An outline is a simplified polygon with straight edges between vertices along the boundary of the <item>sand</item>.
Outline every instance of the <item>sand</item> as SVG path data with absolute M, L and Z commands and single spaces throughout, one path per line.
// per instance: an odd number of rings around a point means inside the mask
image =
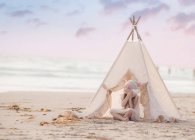
M 195 140 L 195 95 L 180 94 L 176 94 L 172 97 L 179 111 L 183 117 L 183 120 L 177 123 L 157 123 L 135 122 L 125 122 L 117 121 L 109 119 L 77 120 L 66 122 L 62 124 L 53 123 L 52 119 L 56 117 L 64 112 L 64 110 L 70 110 L 76 108 L 85 108 L 94 94 L 92 93 L 76 93 L 54 92 L 27 92 L 23 91 L 19 92 L 12 92 L 0 93 L 0 139 L 15 139 L 35 139 L 39 140 L 44 139 L 50 140 L 48 139 L 95 139 L 103 140 L 112 139 L 120 140 L 135 139 L 164 139 L 162 140 L 171 139 L 188 139 Z M 43 126 L 39 125 L 42 121 Z

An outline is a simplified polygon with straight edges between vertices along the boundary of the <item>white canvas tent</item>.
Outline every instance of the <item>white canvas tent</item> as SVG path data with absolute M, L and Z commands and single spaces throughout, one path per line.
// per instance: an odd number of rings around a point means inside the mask
M 83 113 L 75 113 L 77 117 L 100 118 L 109 114 L 109 108 L 116 108 L 120 106 L 120 95 L 123 91 L 121 90 L 116 91 L 110 95 L 104 86 L 105 84 L 107 88 L 111 89 L 117 85 L 118 85 L 122 78 L 128 73 L 132 76 L 128 77 L 131 79 L 135 79 L 138 81 L 143 83 L 148 82 L 145 92 L 141 92 L 140 96 L 142 100 L 142 108 L 141 112 L 142 116 L 145 120 L 156 120 L 159 116 L 163 116 L 164 118 L 168 118 L 172 117 L 176 118 L 180 118 L 178 111 L 175 106 L 169 93 L 155 66 L 142 41 L 137 29 L 137 24 L 140 18 L 136 21 L 134 17 L 130 19 L 133 27 L 128 38 L 118 56 L 106 76 L 94 97 L 89 105 Z

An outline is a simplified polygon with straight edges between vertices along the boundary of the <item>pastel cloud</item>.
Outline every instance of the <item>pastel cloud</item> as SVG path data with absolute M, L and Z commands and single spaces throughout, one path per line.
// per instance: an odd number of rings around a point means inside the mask
M 159 2 L 158 0 L 100 0 L 100 2 L 103 6 L 104 8 L 104 13 L 106 14 L 110 14 L 116 11 L 123 10 L 121 9 L 128 8 L 126 7 L 130 4 L 137 3 L 142 3 L 155 4 Z
M 151 36 L 150 32 L 146 31 L 145 34 L 146 38 L 147 37 Z
M 4 8 L 6 5 L 5 3 L 0 3 L 0 9 Z
M 164 11 L 168 11 L 170 8 L 169 6 L 163 3 L 160 4 L 160 5 L 150 8 L 146 8 L 142 10 L 135 11 L 131 16 L 131 17 L 133 16 L 137 17 L 137 18 L 141 16 L 141 20 L 143 20 L 141 21 L 149 19 L 150 17 L 154 17 L 154 16 L 159 14 L 160 12 L 164 10 Z M 130 19 L 126 20 L 123 24 L 122 22 L 122 30 L 126 29 L 131 24 L 129 20 Z
M 187 35 L 191 35 L 195 36 L 195 24 L 193 24 L 185 30 L 185 32 Z
M 34 19 L 30 19 L 26 22 L 33 25 L 36 27 L 36 28 L 44 25 L 47 25 L 47 23 L 43 21 L 38 18 L 32 18 Z
M 186 6 L 195 5 L 195 0 L 178 0 L 178 2 L 182 5 Z
M 3 30 L 1 32 L 0 30 L 0 34 L 3 35 L 7 34 L 7 31 Z
M 189 24 L 191 22 L 195 21 L 194 18 L 195 20 L 195 13 L 188 13 L 190 14 L 182 13 L 178 13 L 178 14 L 170 18 L 168 21 L 172 26 L 171 27 L 172 30 L 176 30 L 185 29 Z
M 110 14 L 114 12 L 115 11 L 117 11 L 121 9 L 126 8 L 126 6 L 123 0 L 119 1 L 116 1 L 114 2 L 110 0 L 100 0 L 101 2 L 104 6 L 104 11 L 106 14 Z
M 74 16 L 80 14 L 82 12 L 79 10 L 74 10 L 65 14 L 68 16 Z
M 83 13 L 86 8 L 83 4 L 79 3 L 75 5 L 75 8 L 73 8 L 70 10 L 66 12 L 66 16 L 76 16 Z
M 24 17 L 24 16 L 33 14 L 33 12 L 29 10 L 16 10 L 18 11 L 14 11 L 8 14 L 11 16 L 14 17 Z
M 55 13 L 59 11 L 58 10 L 47 5 L 41 5 L 40 8 L 45 11 L 50 11 Z
M 142 10 L 139 10 L 133 13 L 132 15 L 137 16 L 135 17 L 141 16 L 143 20 L 144 18 L 145 20 L 149 18 L 154 16 L 155 15 L 159 14 L 160 12 L 164 10 L 165 11 L 169 10 L 170 8 L 167 4 L 161 3 L 160 5 L 150 8 L 146 8 Z
M 82 27 L 78 29 L 76 33 L 76 37 L 86 36 L 87 35 L 92 32 L 96 30 L 94 27 Z

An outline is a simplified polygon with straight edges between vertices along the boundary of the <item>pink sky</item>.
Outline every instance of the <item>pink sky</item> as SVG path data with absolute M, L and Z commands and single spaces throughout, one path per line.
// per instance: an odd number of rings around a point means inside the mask
M 189 0 L 160 0 L 94 0 L 93 2 L 89 0 L 84 1 L 80 0 L 74 2 L 70 0 L 49 0 L 46 2 L 42 1 L 24 0 L 13 1 L 9 0 L 1 0 L 0 5 L 0 16 L 1 20 L 0 25 L 0 55 L 23 55 L 40 56 L 63 57 L 85 59 L 106 60 L 113 61 L 124 43 L 132 26 L 128 22 L 128 18 L 133 15 L 142 16 L 142 18 L 138 26 L 138 29 L 149 52 L 156 65 L 164 65 L 184 67 L 195 67 L 195 58 L 194 54 L 195 50 L 195 1 Z

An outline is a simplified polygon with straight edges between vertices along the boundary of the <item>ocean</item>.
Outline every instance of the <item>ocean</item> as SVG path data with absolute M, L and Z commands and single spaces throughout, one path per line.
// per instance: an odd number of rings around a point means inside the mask
M 95 92 L 98 88 L 103 80 L 106 74 L 111 66 L 112 62 L 108 62 L 84 60 L 76 59 L 54 58 L 39 57 L 5 56 L 0 56 L 0 92 L 11 91 L 74 91 L 79 91 L 84 93 L 86 91 Z M 193 69 L 185 69 L 162 67 L 158 67 L 159 72 L 163 79 L 168 89 L 172 93 L 195 93 L 195 73 Z

